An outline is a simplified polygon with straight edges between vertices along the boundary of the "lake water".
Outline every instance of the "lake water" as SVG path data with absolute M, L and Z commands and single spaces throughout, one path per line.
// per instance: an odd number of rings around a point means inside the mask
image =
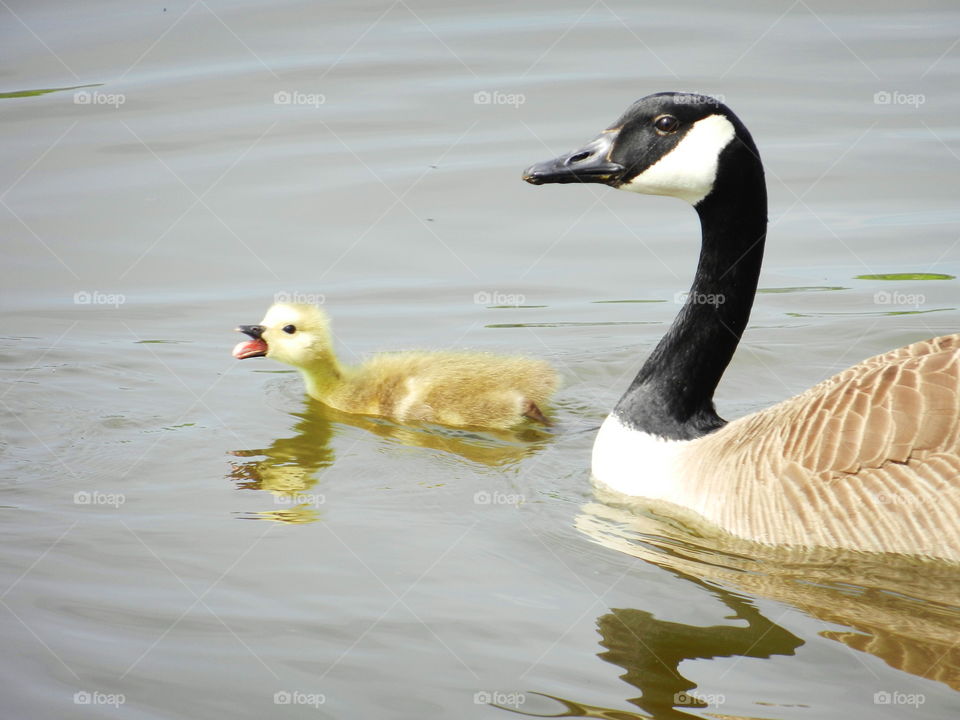
M 676 200 L 635 196 L 596 186 L 529 187 L 519 179 L 522 168 L 589 140 L 637 97 L 660 90 L 694 90 L 721 95 L 751 128 L 767 165 L 772 223 L 761 289 L 749 329 L 718 393 L 719 411 L 730 418 L 778 401 L 869 355 L 958 328 L 960 260 L 960 10 L 953 4 L 767 2 L 639 4 L 615 0 L 446 5 L 429 0 L 329 2 L 10 2 L 0 6 L 0 92 L 89 87 L 1 97 L 0 217 L 4 251 L 0 465 L 0 700 L 3 718 L 395 717 L 494 718 L 565 713 L 571 717 L 945 718 L 960 712 L 960 573 L 948 568 L 827 553 L 755 552 L 698 537 L 669 521 L 619 507 L 590 487 L 589 456 L 594 431 L 669 323 L 692 276 L 698 247 L 696 214 Z M 306 402 L 298 376 L 271 360 L 234 361 L 235 325 L 258 322 L 276 295 L 325 302 L 345 361 L 386 349 L 454 347 L 535 354 L 554 362 L 564 378 L 551 431 L 491 436 L 354 419 Z

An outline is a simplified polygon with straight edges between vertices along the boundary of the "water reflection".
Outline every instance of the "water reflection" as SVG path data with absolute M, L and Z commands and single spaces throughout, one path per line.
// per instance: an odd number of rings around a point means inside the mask
M 300 412 L 291 414 L 298 419 L 293 427 L 294 435 L 274 440 L 267 448 L 232 451 L 233 456 L 250 460 L 232 461 L 228 477 L 234 481 L 239 489 L 269 491 L 281 509 L 245 514 L 244 517 L 294 523 L 310 522 L 321 518 L 320 509 L 326 498 L 315 491 L 319 474 L 335 462 L 333 439 L 347 425 L 361 428 L 391 442 L 407 446 L 421 447 L 453 454 L 469 461 L 492 467 L 510 465 L 542 450 L 553 437 L 552 433 L 531 427 L 510 431 L 473 431 L 434 426 L 403 426 L 384 419 L 343 413 L 309 398 Z
M 641 690 L 642 696 L 628 700 L 657 718 L 691 718 L 691 714 L 675 708 L 703 708 L 722 703 L 724 699 L 695 691 L 696 684 L 679 673 L 678 666 L 685 660 L 733 657 L 768 658 L 775 655 L 791 655 L 804 642 L 766 618 L 746 600 L 726 591 L 710 588 L 711 592 L 732 610 L 732 615 L 726 618 L 732 621 L 746 621 L 746 626 L 730 624 L 702 627 L 658 620 L 648 612 L 634 609 L 615 609 L 598 619 L 598 629 L 602 636 L 601 645 L 608 649 L 598 656 L 627 670 L 621 678 Z M 688 577 L 690 581 L 702 584 Z
M 638 718 L 662 720 L 701 718 L 690 711 L 711 707 L 710 717 L 741 718 L 745 716 L 716 713 L 726 698 L 701 691 L 678 670 L 684 660 L 738 657 L 763 658 L 792 655 L 804 641 L 762 615 L 741 592 L 790 604 L 812 617 L 843 629 L 824 628 L 820 635 L 881 659 L 891 667 L 960 690 L 960 609 L 957 605 L 960 568 L 942 563 L 898 556 L 757 546 L 733 539 L 712 537 L 650 513 L 591 501 L 583 507 L 576 520 L 577 528 L 599 544 L 646 560 L 714 595 L 732 611 L 726 624 L 703 627 L 661 620 L 640 609 L 613 609 L 596 620 L 603 650 L 597 656 L 625 670 L 619 677 L 640 691 L 640 696 L 626 699 L 643 712 L 620 710 L 541 693 L 531 693 L 558 703 L 558 711 L 539 713 L 499 705 L 502 710 L 531 717 Z M 874 699 L 864 695 L 865 705 Z
M 908 557 L 825 550 L 805 550 L 757 546 L 732 539 L 704 537 L 667 520 L 599 503 L 588 503 L 577 518 L 577 527 L 597 542 L 684 575 L 698 584 L 720 582 L 726 586 L 792 605 L 812 617 L 831 624 L 844 626 L 847 630 L 824 629 L 820 635 L 880 659 L 893 668 L 960 690 L 960 609 L 957 590 L 960 585 L 960 567 Z
M 640 690 L 642 695 L 627 700 L 647 714 L 583 704 L 569 699 L 538 693 L 561 704 L 564 708 L 557 713 L 539 714 L 502 707 L 516 713 L 533 717 L 574 717 L 615 719 L 636 718 L 652 718 L 667 720 L 700 718 L 686 711 L 723 704 L 724 698 L 695 691 L 698 685 L 681 674 L 679 667 L 684 660 L 736 657 L 767 658 L 777 655 L 792 655 L 803 641 L 766 618 L 747 600 L 730 591 L 712 586 L 701 580 L 673 569 L 672 573 L 707 590 L 732 611 L 726 618 L 731 623 L 705 627 L 660 620 L 647 611 L 635 609 L 614 609 L 598 618 L 597 627 L 601 637 L 600 643 L 606 650 L 598 654 L 601 659 L 625 669 L 620 678 Z

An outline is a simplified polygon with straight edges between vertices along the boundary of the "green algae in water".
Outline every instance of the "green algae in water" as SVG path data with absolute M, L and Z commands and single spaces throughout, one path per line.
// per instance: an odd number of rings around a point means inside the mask
M 953 275 L 937 273 L 888 273 L 884 274 L 874 274 L 858 275 L 853 279 L 872 280 L 897 281 L 947 280 L 956 279 Z
M 805 318 L 835 316 L 885 316 L 916 315 L 955 310 L 957 308 L 933 308 L 935 309 L 918 310 L 904 310 L 869 312 L 835 312 L 805 313 L 789 312 L 785 313 L 786 316 L 800 318 Z
M 840 291 L 850 289 L 842 286 L 798 286 L 796 287 L 787 287 L 759 288 L 756 293 L 773 294 L 799 293 L 806 292 L 815 292 Z
M 38 96 L 51 93 L 65 91 L 94 87 L 101 87 L 103 83 L 90 84 L 66 87 L 25 90 L 2 93 L 0 93 L 0 99 L 17 98 Z

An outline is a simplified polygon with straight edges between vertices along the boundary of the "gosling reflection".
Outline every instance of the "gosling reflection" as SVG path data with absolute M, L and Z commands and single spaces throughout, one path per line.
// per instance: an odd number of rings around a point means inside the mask
M 939 562 L 924 561 L 902 556 L 758 546 L 733 539 L 698 536 L 674 523 L 599 503 L 588 503 L 576 520 L 577 527 L 597 542 L 690 577 L 721 583 L 755 595 L 787 603 L 824 622 L 845 626 L 849 631 L 824 630 L 819 634 L 882 660 L 891 667 L 960 690 L 960 609 L 956 592 L 960 584 L 960 568 Z
M 293 428 L 296 434 L 290 437 L 276 439 L 268 448 L 232 451 L 232 455 L 241 458 L 262 458 L 243 462 L 231 462 L 230 476 L 239 489 L 267 491 L 273 495 L 275 509 L 242 514 L 244 519 L 260 519 L 293 524 L 313 522 L 321 518 L 320 510 L 325 498 L 312 490 L 317 482 L 317 473 L 333 464 L 334 453 L 331 443 L 334 433 L 334 423 L 322 412 L 323 406 L 318 403 L 307 403 L 302 412 L 292 414 L 299 419 Z
M 550 432 L 529 427 L 514 431 L 473 431 L 432 426 L 400 426 L 388 420 L 343 413 L 311 399 L 306 402 L 302 411 L 291 414 L 298 419 L 293 428 L 294 436 L 277 439 L 267 448 L 232 451 L 232 455 L 238 458 L 258 458 L 245 461 L 233 461 L 228 475 L 240 489 L 268 491 L 274 495 L 278 509 L 245 515 L 252 518 L 294 523 L 311 522 L 321 518 L 320 510 L 326 499 L 314 490 L 320 473 L 333 464 L 336 455 L 332 446 L 333 438 L 347 425 L 363 429 L 396 444 L 425 448 L 448 453 L 485 466 L 498 467 L 515 463 L 542 450 L 553 436 Z
M 641 695 L 627 700 L 642 710 L 644 714 L 584 704 L 551 695 L 535 693 L 559 702 L 565 710 L 551 714 L 538 714 L 513 710 L 519 714 L 535 717 L 578 717 L 614 720 L 637 718 L 671 720 L 701 718 L 686 711 L 722 703 L 722 699 L 696 690 L 697 684 L 680 674 L 679 665 L 686 660 L 744 657 L 763 659 L 778 655 L 792 655 L 803 641 L 766 618 L 748 601 L 734 594 L 673 570 L 673 574 L 700 586 L 715 596 L 732 611 L 729 624 L 702 627 L 656 619 L 650 612 L 636 609 L 614 609 L 598 618 L 597 625 L 605 652 L 598 653 L 600 658 L 626 670 L 620 678 L 641 691 Z
M 321 405 L 328 417 L 340 423 L 353 425 L 373 433 L 396 444 L 431 449 L 458 456 L 469 461 L 490 467 L 501 467 L 514 464 L 541 451 L 554 437 L 553 432 L 527 426 L 517 430 L 467 430 L 434 425 L 399 425 L 389 420 L 348 414 Z

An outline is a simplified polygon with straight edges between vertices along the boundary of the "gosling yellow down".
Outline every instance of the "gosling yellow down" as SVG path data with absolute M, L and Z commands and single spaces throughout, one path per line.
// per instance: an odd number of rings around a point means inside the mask
M 550 424 L 541 409 L 558 387 L 558 375 L 545 361 L 519 356 L 498 356 L 480 352 L 416 351 L 378 354 L 359 366 L 347 366 L 339 362 L 333 349 L 328 318 L 317 306 L 279 302 L 271 307 L 259 325 L 240 326 L 236 329 L 252 338 L 238 344 L 232 352 L 235 358 L 268 357 L 293 366 L 300 371 L 310 396 L 338 410 L 349 413 L 386 417 L 402 423 L 425 422 L 460 427 L 507 429 L 527 420 Z

